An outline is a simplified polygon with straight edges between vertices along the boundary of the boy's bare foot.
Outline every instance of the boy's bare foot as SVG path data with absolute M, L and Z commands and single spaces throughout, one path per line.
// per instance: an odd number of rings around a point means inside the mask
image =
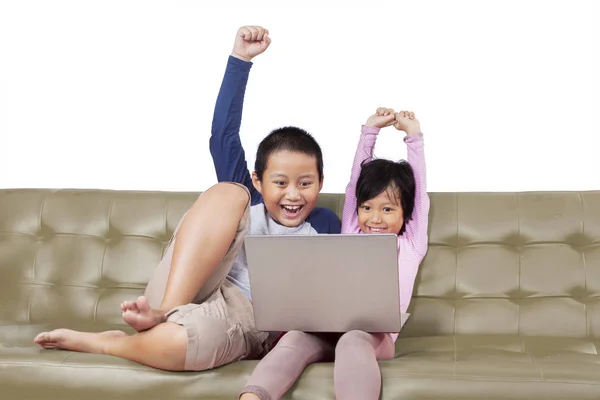
M 261 400 L 259 397 L 252 393 L 244 393 L 240 398 L 240 400 Z
M 139 312 L 138 308 L 137 307 L 137 302 L 135 301 L 125 301 L 121 303 L 120 307 L 123 313 L 124 311 L 130 310 L 135 312 Z
M 140 296 L 135 302 L 131 301 L 126 301 L 121 304 L 122 316 L 123 320 L 134 329 L 139 332 L 140 332 L 150 329 L 159 324 L 166 321 L 165 313 L 163 311 L 151 309 L 145 296 Z
M 48 349 L 61 349 L 89 353 L 104 354 L 104 345 L 107 339 L 111 339 L 118 337 L 127 336 L 126 332 L 116 330 L 99 333 L 80 332 L 67 329 L 58 329 L 50 332 L 44 332 L 39 334 L 34 338 L 34 342 L 43 348 Z

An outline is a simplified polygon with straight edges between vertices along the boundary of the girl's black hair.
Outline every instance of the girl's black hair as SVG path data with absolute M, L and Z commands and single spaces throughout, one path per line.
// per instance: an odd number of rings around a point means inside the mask
M 383 192 L 387 190 L 393 190 L 395 195 L 399 197 L 403 213 L 404 224 L 398 234 L 400 235 L 404 233 L 406 225 L 412 218 L 414 207 L 416 185 L 413 170 L 409 163 L 404 160 L 398 162 L 382 159 L 375 159 L 368 162 L 363 162 L 357 184 L 356 189 L 357 207 L 361 207 L 363 203 L 376 197 Z

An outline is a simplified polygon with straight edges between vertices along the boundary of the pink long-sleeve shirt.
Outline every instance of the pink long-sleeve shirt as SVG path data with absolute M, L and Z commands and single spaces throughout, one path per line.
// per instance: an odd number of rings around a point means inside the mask
M 416 183 L 415 204 L 411 220 L 407 223 L 405 232 L 398 236 L 398 257 L 399 279 L 400 309 L 402 313 L 406 312 L 411 300 L 415 281 L 419 266 L 427 251 L 428 245 L 428 218 L 430 203 L 426 186 L 426 169 L 424 151 L 423 133 L 404 136 L 404 141 L 407 145 L 407 159 L 413 170 Z M 375 143 L 380 129 L 367 126 L 363 126 L 352 168 L 350 180 L 346 188 L 341 233 L 362 233 L 358 224 L 357 210 L 356 187 L 361 169 L 361 163 L 366 160 L 372 160 Z M 396 340 L 398 334 L 392 334 L 393 339 Z

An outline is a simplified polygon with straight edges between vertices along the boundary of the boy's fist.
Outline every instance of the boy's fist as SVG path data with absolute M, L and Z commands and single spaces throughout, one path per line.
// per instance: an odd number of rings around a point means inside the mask
M 399 130 L 406 132 L 407 135 L 410 135 L 420 133 L 421 130 L 419 121 L 415 117 L 414 112 L 405 111 L 401 111 L 395 114 L 395 120 L 394 127 Z
M 256 56 L 264 52 L 269 46 L 271 42 L 268 30 L 259 26 L 245 26 L 238 29 L 232 53 L 232 56 L 243 60 L 249 62 Z
M 395 114 L 393 109 L 380 107 L 376 111 L 376 113 L 369 117 L 365 125 L 378 128 L 381 128 L 393 125 L 395 122 Z

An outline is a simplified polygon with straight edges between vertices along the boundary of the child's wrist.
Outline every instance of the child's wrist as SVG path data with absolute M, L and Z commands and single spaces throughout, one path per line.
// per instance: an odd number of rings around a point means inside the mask
M 252 58 L 250 57 L 245 57 L 238 54 L 232 51 L 231 56 L 239 59 L 246 62 L 251 62 Z
M 365 133 L 377 133 L 379 132 L 381 128 L 375 126 L 364 124 L 362 127 L 362 132 Z

